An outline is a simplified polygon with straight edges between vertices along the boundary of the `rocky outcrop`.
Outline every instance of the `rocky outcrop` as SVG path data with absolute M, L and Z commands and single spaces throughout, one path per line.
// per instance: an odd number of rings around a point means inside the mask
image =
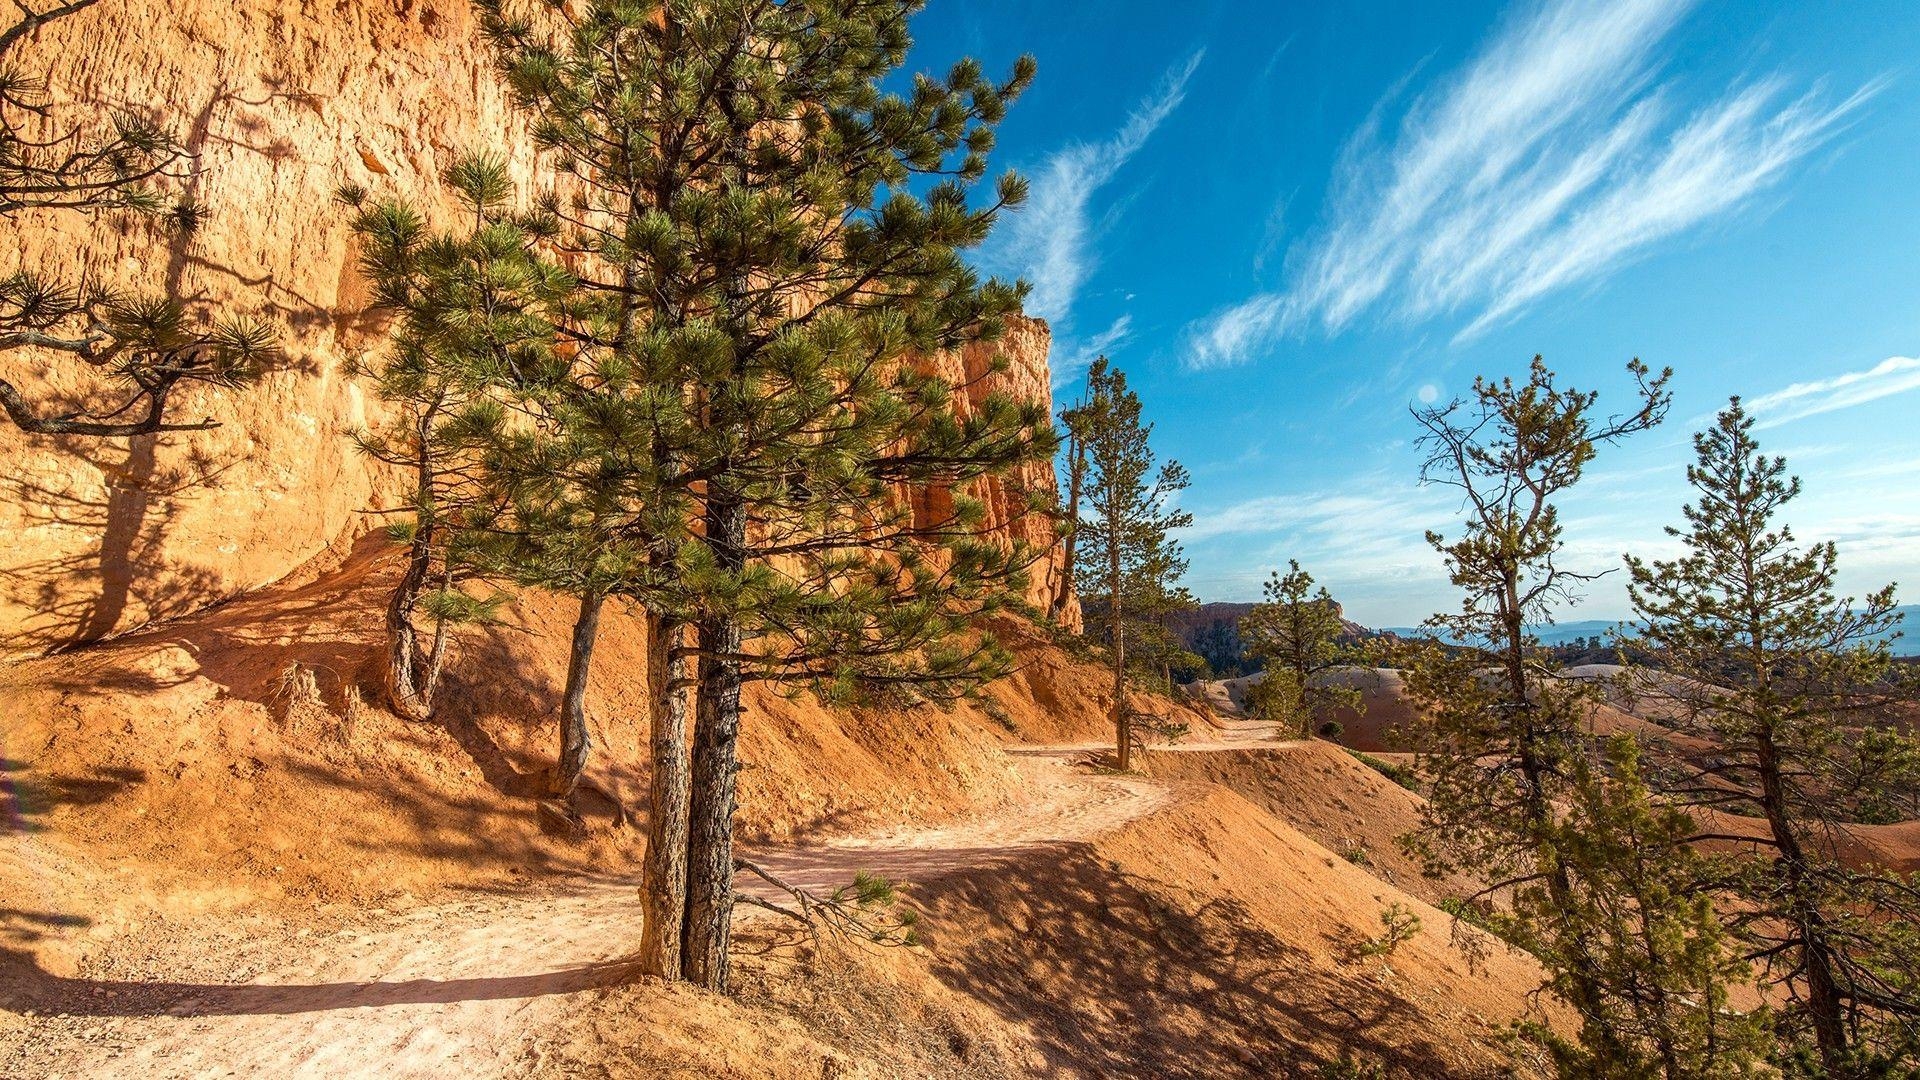
M 1048 360 L 1051 337 L 1046 321 L 1014 316 L 998 341 L 977 343 L 933 358 L 929 367 L 948 383 L 964 389 L 958 408 L 964 413 L 993 393 L 1006 393 L 1015 399 L 1051 403 L 1051 376 Z M 1004 477 L 985 479 L 976 494 L 986 505 L 986 526 L 1027 544 L 1033 553 L 1046 553 L 1028 568 L 1028 602 L 1044 613 L 1052 609 L 1052 601 L 1066 585 L 1063 573 L 1064 550 L 1059 543 L 1054 516 L 1032 511 L 1033 495 L 1049 498 L 1057 493 L 1056 475 L 1051 462 L 1031 465 Z M 951 510 L 950 493 L 935 489 L 911 493 L 916 517 L 925 524 L 943 520 Z M 1078 630 L 1081 621 L 1077 600 L 1069 597 L 1058 616 L 1066 627 Z M 993 371 L 999 359 L 1007 361 L 1004 370 Z
M 197 609 L 287 575 L 322 551 L 379 524 L 377 510 L 397 504 L 397 485 L 353 450 L 349 437 L 375 407 L 345 365 L 380 342 L 380 322 L 370 318 L 344 216 L 329 196 L 349 180 L 432 205 L 437 174 L 462 150 L 500 144 L 513 127 L 484 59 L 469 7 L 459 0 L 342 0 L 322 6 L 300 0 L 106 0 L 41 29 L 17 58 L 50 82 L 56 110 L 75 117 L 114 107 L 154 111 L 194 153 L 189 192 L 210 214 L 191 235 L 74 216 L 26 218 L 0 238 L 0 275 L 22 265 L 82 273 L 125 289 L 175 294 L 201 313 L 252 314 L 281 327 L 287 363 L 258 386 L 238 392 L 197 391 L 180 403 L 188 416 L 222 419 L 216 431 L 113 440 L 29 438 L 0 423 L 0 536 L 0 655 L 46 651 Z M 100 385 L 62 361 L 15 352 L 0 357 L 7 377 L 41 400 L 74 400 Z M 1048 391 L 1046 325 L 1022 320 L 999 347 L 1013 363 L 996 384 L 1042 396 Z M 1010 522 L 1019 486 L 1052 483 L 1050 467 L 994 488 L 995 513 Z M 985 370 L 993 350 L 982 347 L 937 361 L 954 375 Z M 1058 571 L 1050 563 L 1034 570 L 1035 601 L 1049 599 Z M 1036 540 L 1048 526 L 1038 519 L 1021 526 Z

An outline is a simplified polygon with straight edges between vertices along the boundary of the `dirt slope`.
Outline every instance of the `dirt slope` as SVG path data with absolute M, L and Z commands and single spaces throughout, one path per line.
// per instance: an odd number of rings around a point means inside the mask
M 1465 954 L 1447 943 L 1441 914 L 1405 897 L 1227 791 L 1085 774 L 1045 751 L 1008 761 L 1040 797 L 1018 809 L 941 826 L 754 853 L 757 861 L 797 884 L 828 887 L 862 868 L 914 883 L 931 931 L 924 951 L 850 959 L 837 988 L 775 968 L 781 949 L 747 960 L 748 992 L 736 1002 L 653 985 L 606 989 L 631 973 L 622 958 L 634 939 L 631 878 L 606 878 L 469 896 L 403 911 L 376 908 L 299 921 L 257 912 L 225 922 L 167 920 L 127 931 L 117 945 L 66 976 L 31 964 L 12 981 L 10 1008 L 40 1013 L 0 1032 L 0 1074 L 181 1077 L 214 1074 L 313 1076 L 575 1075 L 590 1066 L 618 1075 L 810 1076 L 839 1059 L 846 1075 L 1273 1076 L 1351 1052 L 1408 1076 L 1490 1075 L 1502 1067 L 1490 1031 L 1516 1016 L 1537 973 L 1502 952 L 1470 976 Z M 1374 913 L 1397 898 L 1418 909 L 1430 928 L 1384 960 L 1360 958 L 1355 948 L 1378 929 Z M 872 1039 L 884 1003 L 900 1038 Z
M 1178 797 L 1162 812 L 1037 865 L 1010 865 L 957 874 L 923 890 L 935 968 L 948 983 L 1026 1027 L 1046 1060 L 1044 1076 L 1249 1077 L 1316 1075 L 1317 1065 L 1347 1053 L 1394 1076 L 1481 1076 L 1512 1072 L 1492 1033 L 1519 1015 L 1538 971 L 1496 946 L 1477 975 L 1448 938 L 1447 917 L 1356 867 L 1233 793 L 1210 785 L 1177 785 Z M 1396 901 L 1419 913 L 1425 929 L 1386 959 L 1365 959 L 1358 947 L 1380 932 L 1379 911 Z
M 1146 769 L 1157 778 L 1215 784 L 1228 789 L 1310 837 L 1320 845 L 1427 903 L 1437 904 L 1444 898 L 1470 895 L 1480 887 L 1467 877 L 1426 878 L 1417 860 L 1403 853 L 1397 839 L 1418 827 L 1423 800 L 1328 741 L 1318 739 L 1289 742 L 1231 753 L 1173 753 L 1158 751 L 1148 754 Z
M 281 583 L 208 611 L 83 651 L 9 667 L 1 690 L 8 825 L 0 853 L 0 1075 L 545 1075 L 902 1076 L 1284 1076 L 1351 1050 L 1402 1075 L 1471 1076 L 1502 1069 L 1488 1033 L 1518 1015 L 1537 976 L 1504 953 L 1476 980 L 1438 913 L 1238 795 L 1210 785 L 1100 777 L 1069 765 L 1106 731 L 1105 675 L 1029 633 L 1014 640 L 1023 663 L 986 708 L 885 705 L 850 713 L 766 694 L 750 702 L 741 826 L 767 864 L 807 885 L 831 886 L 866 868 L 914 881 L 931 927 L 927 949 L 795 967 L 790 949 L 746 957 L 746 994 L 733 1000 L 623 982 L 635 928 L 631 878 L 638 834 L 597 817 L 586 839 L 543 834 L 531 806 L 552 751 L 548 719 L 561 674 L 569 606 L 552 596 L 517 597 L 507 624 L 462 642 L 442 718 L 427 726 L 402 722 L 377 706 L 378 600 L 393 573 L 387 548 L 367 539 Z M 1334 838 L 1288 790 L 1394 800 L 1356 774 L 1320 775 L 1314 755 L 1268 750 L 1270 730 L 1187 715 L 1197 733 L 1168 759 L 1245 758 L 1221 779 Z M 638 808 L 645 695 L 640 624 L 617 613 L 606 620 L 590 698 L 597 785 Z M 1428 929 L 1384 962 L 1356 952 L 1395 900 L 1418 910 Z
M 109 863 L 119 860 L 178 889 L 215 882 L 235 905 L 259 899 L 317 902 L 425 890 L 448 884 L 497 885 L 532 876 L 623 865 L 636 853 L 631 831 L 598 829 L 586 846 L 544 835 L 531 808 L 555 752 L 551 718 L 562 682 L 572 606 L 562 598 L 533 593 L 517 597 L 503 625 L 462 639 L 452 657 L 443 705 L 433 724 L 406 723 L 379 706 L 380 607 L 393 574 L 392 547 L 370 536 L 294 578 L 199 614 L 81 651 L 0 668 L 0 769 L 8 783 L 0 800 L 23 831 L 56 833 Z M 766 691 L 750 695 L 744 736 L 741 827 L 749 839 L 786 839 L 932 819 L 1009 798 L 1016 780 L 994 750 L 1009 740 L 1085 739 L 1105 732 L 1105 677 L 1028 631 L 1008 627 L 1022 670 L 993 690 L 997 704 L 828 710 Z M 633 809 L 644 801 L 645 635 L 640 621 L 613 611 L 596 650 L 588 707 L 595 745 L 589 780 Z

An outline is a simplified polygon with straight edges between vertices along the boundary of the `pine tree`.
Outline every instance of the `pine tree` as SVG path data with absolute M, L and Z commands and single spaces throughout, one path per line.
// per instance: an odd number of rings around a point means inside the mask
M 261 323 L 238 317 L 199 327 L 172 297 L 130 296 L 64 275 L 59 268 L 22 268 L 0 279 L 0 356 L 36 349 L 77 359 L 104 378 L 97 400 L 78 407 L 50 408 L 32 401 L 12 383 L 0 377 L 0 407 L 16 427 L 31 434 L 106 437 L 203 430 L 219 426 L 213 418 L 181 422 L 169 413 L 177 390 L 195 384 L 234 388 L 256 379 L 276 355 L 275 333 Z M 15 49 L 40 27 L 89 7 L 98 0 L 70 0 L 38 9 L 21 2 L 17 21 L 0 31 L 0 221 L 16 223 L 27 213 L 124 214 L 189 232 L 204 216 L 199 206 L 164 195 L 164 184 L 181 179 L 186 151 L 164 129 L 129 110 L 114 110 L 102 125 L 55 129 L 46 105 L 46 84 L 12 64 Z
M 1086 503 L 1089 513 L 1076 524 L 1078 579 L 1095 601 L 1088 628 L 1104 637 L 1109 648 L 1113 698 L 1111 708 L 1118 769 L 1130 770 L 1133 737 L 1126 693 L 1129 645 L 1158 628 L 1163 613 L 1186 602 L 1171 587 L 1187 566 L 1173 531 L 1191 525 L 1192 515 L 1172 508 L 1170 499 L 1189 484 L 1186 472 L 1177 462 L 1168 461 L 1157 468 L 1148 441 L 1153 425 L 1143 423 L 1140 398 L 1128 388 L 1124 374 L 1101 356 L 1089 369 L 1081 432 L 1087 455 Z
M 1275 571 L 1263 586 L 1264 600 L 1240 620 L 1239 633 L 1247 655 L 1263 661 L 1265 674 L 1253 697 L 1258 714 L 1295 727 L 1304 738 L 1314 733 L 1315 719 L 1341 706 L 1358 712 L 1364 709 L 1364 698 L 1357 688 L 1326 685 L 1321 678 L 1328 671 L 1353 662 L 1351 651 L 1342 647 L 1341 638 L 1346 631 L 1340 608 L 1324 587 L 1313 593 L 1314 579 L 1292 559 L 1286 574 Z
M 474 360 L 510 337 L 551 333 L 544 320 L 505 313 L 515 305 L 501 303 L 502 294 L 512 292 L 511 266 L 528 258 L 523 240 L 502 213 L 513 191 L 503 161 L 479 155 L 461 158 L 442 178 L 470 218 L 461 234 L 432 236 L 417 211 L 393 200 L 370 201 L 365 189 L 342 187 L 338 199 L 355 212 L 350 228 L 362 242 L 360 269 L 373 285 L 375 305 L 400 315 L 391 346 L 378 360 L 362 359 L 354 366 L 391 410 L 384 425 L 355 434 L 357 447 L 375 460 L 406 471 L 412 479 L 409 519 L 389 527 L 390 536 L 406 546 L 405 568 L 386 607 L 388 703 L 401 715 L 424 721 L 431 713 L 453 626 L 492 621 L 503 598 L 474 598 L 459 587 L 471 570 L 452 554 L 479 488 L 482 451 L 499 423 L 500 406 Z M 421 649 L 414 621 L 424 611 L 433 627 L 429 646 Z M 519 318 L 518 329 L 508 328 L 507 318 Z
M 1662 703 L 1678 729 L 1713 743 L 1711 758 L 1676 758 L 1670 793 L 1703 816 L 1699 840 L 1731 841 L 1743 855 L 1723 880 L 1736 915 L 1731 922 L 1765 984 L 1786 995 L 1790 1039 L 1810 1032 L 1821 1076 L 1879 1076 L 1920 1043 L 1920 878 L 1843 861 L 1835 843 L 1872 808 L 1877 790 L 1913 781 L 1914 743 L 1879 714 L 1897 688 L 1886 636 L 1898 622 L 1891 585 L 1859 601 L 1835 594 L 1837 551 L 1831 542 L 1803 546 L 1776 517 L 1802 490 L 1782 458 L 1763 455 L 1752 435 L 1753 422 L 1736 397 L 1711 428 L 1694 436 L 1697 460 L 1687 471 L 1698 498 L 1683 509 L 1685 528 L 1667 530 L 1685 544 L 1686 553 L 1674 561 L 1629 560 L 1640 639 L 1653 667 L 1634 681 L 1639 692 Z
M 1128 599 L 1129 634 L 1127 666 L 1137 677 L 1161 693 L 1172 693 L 1174 668 L 1190 669 L 1201 661 L 1189 651 L 1170 622 L 1176 615 L 1200 606 L 1191 593 L 1177 582 L 1189 565 L 1177 544 L 1168 542 L 1158 545 L 1138 570 L 1139 589 Z
M 362 450 L 414 473 L 413 520 L 393 532 L 408 545 L 407 567 L 388 603 L 388 694 L 402 714 L 422 716 L 429 707 L 448 625 L 491 619 L 500 598 L 475 599 L 454 585 L 463 577 L 479 576 L 571 594 L 578 604 L 557 720 L 560 747 L 550 786 L 556 812 L 569 817 L 592 748 L 585 705 L 592 654 L 607 599 L 645 595 L 655 584 L 647 529 L 669 518 L 657 502 L 656 469 L 632 448 L 646 446 L 645 415 L 680 395 L 640 378 L 605 331 L 613 313 L 563 263 L 583 255 L 550 204 L 519 210 L 504 160 L 493 155 L 467 154 L 442 177 L 467 218 L 455 233 L 429 234 L 418 211 L 391 200 L 368 202 L 365 191 L 344 188 L 340 198 L 356 211 L 351 225 L 363 241 L 363 268 L 375 285 L 377 304 L 401 313 L 390 356 L 372 370 L 376 390 L 396 408 L 392 425 L 357 437 Z M 434 645 L 422 658 L 414 643 L 413 612 L 422 606 L 435 623 Z
M 634 385 L 601 406 L 633 421 L 634 492 L 647 491 L 647 519 L 616 529 L 654 577 L 637 595 L 663 627 L 655 668 L 690 662 L 694 670 L 663 685 L 692 685 L 696 709 L 689 770 L 669 719 L 656 716 L 652 851 L 685 867 L 685 901 L 672 895 L 674 868 L 649 866 L 649 965 L 725 988 L 735 865 L 731 838 L 743 683 L 764 680 L 839 701 L 879 684 L 933 696 L 963 695 L 1008 667 L 1007 655 L 975 621 L 1014 602 L 1035 552 L 995 539 L 973 485 L 1054 451 L 1044 408 L 941 382 L 916 357 L 996 335 L 1024 294 L 1014 285 L 979 281 L 960 258 L 1025 191 L 1013 177 L 983 206 L 968 203 L 1004 108 L 1032 76 L 1030 60 L 1000 83 L 963 61 L 943 80 L 920 75 L 904 95 L 877 88 L 905 58 L 912 2 L 777 3 L 773 0 L 549 5 L 522 14 L 482 0 L 482 21 L 515 104 L 531 116 L 534 140 L 583 194 L 550 203 L 580 283 L 578 309 L 598 308 L 598 328 L 572 331 Z M 658 833 L 674 819 L 687 823 L 684 845 Z M 935 490 L 939 498 L 906 499 L 905 488 Z
M 1576 918 L 1579 885 L 1560 848 L 1562 828 L 1554 806 L 1570 793 L 1575 771 L 1590 757 L 1582 695 L 1547 678 L 1551 665 L 1526 627 L 1550 620 L 1554 606 L 1591 575 L 1570 570 L 1557 562 L 1564 540 L 1554 500 L 1578 482 L 1598 447 L 1656 426 L 1668 409 L 1667 372 L 1654 377 L 1636 360 L 1628 368 L 1637 385 L 1635 409 L 1622 416 L 1596 416 L 1597 393 L 1560 386 L 1538 356 L 1526 381 L 1476 379 L 1471 399 L 1414 410 L 1428 455 L 1421 479 L 1460 491 L 1467 518 L 1457 540 L 1430 531 L 1427 541 L 1445 557 L 1451 581 L 1464 595 L 1459 613 L 1432 617 L 1428 625 L 1473 649 L 1451 650 L 1435 645 L 1420 650 L 1408 674 L 1407 689 L 1426 717 L 1419 765 L 1433 783 L 1415 846 L 1433 869 L 1468 869 L 1517 894 L 1514 904 L 1538 912 L 1544 923 L 1527 932 L 1551 943 L 1563 995 L 1582 1017 L 1585 1047 L 1605 1073 L 1628 1054 L 1605 1020 L 1608 1006 L 1596 977 L 1594 931 Z M 1494 678 L 1482 673 L 1488 663 L 1497 664 Z
M 1599 756 L 1572 759 L 1554 848 L 1573 885 L 1563 910 L 1545 889 L 1519 889 L 1509 910 L 1488 915 L 1490 927 L 1544 959 L 1553 991 L 1567 1000 L 1594 990 L 1599 1012 L 1585 1016 L 1578 1040 L 1569 1041 L 1542 1024 L 1529 1032 L 1553 1054 L 1559 1076 L 1606 1080 L 1613 1077 L 1659 1077 L 1665 1080 L 1711 1080 L 1755 1075 L 1768 1044 L 1764 1012 L 1738 1013 L 1730 1007 L 1730 989 L 1751 982 L 1747 963 L 1729 948 L 1729 935 L 1711 895 L 1697 886 L 1720 871 L 1722 863 L 1690 845 L 1696 827 L 1686 813 L 1650 790 L 1636 740 L 1622 735 L 1608 740 Z M 1578 937 L 1550 932 L 1562 924 L 1579 927 Z
M 1083 430 L 1085 419 L 1084 402 L 1061 411 L 1059 417 L 1064 435 L 1068 495 L 1063 518 L 1064 528 L 1061 579 L 1048 615 L 1057 621 L 1065 611 L 1065 606 L 1075 595 L 1074 580 L 1080 509 L 1087 471 L 1087 450 Z

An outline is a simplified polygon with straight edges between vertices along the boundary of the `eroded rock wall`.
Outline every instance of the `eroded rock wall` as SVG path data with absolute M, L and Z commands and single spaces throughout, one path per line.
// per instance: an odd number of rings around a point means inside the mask
M 57 114 L 74 119 L 111 107 L 154 111 L 195 154 L 188 192 L 210 213 L 204 226 L 188 235 L 106 219 L 45 215 L 8 222 L 0 234 L 0 275 L 24 265 L 89 276 L 128 290 L 176 294 L 206 314 L 254 314 L 281 327 L 288 363 L 258 386 L 237 392 L 194 390 L 178 401 L 181 417 L 223 419 L 215 431 L 112 440 L 30 437 L 0 423 L 0 655 L 42 652 L 193 610 L 285 576 L 328 547 L 378 525 L 377 511 L 397 504 L 397 485 L 353 450 L 349 436 L 377 406 L 344 368 L 351 357 L 379 346 L 382 326 L 369 315 L 344 215 L 330 198 L 346 180 L 433 205 L 438 172 L 466 148 L 501 145 L 514 126 L 486 65 L 469 7 L 458 0 L 165 0 L 106 0 L 37 31 L 15 58 L 49 82 Z M 72 401 L 101 384 L 76 372 L 73 361 L 13 352 L 0 356 L 4 375 L 43 402 Z M 1047 393 L 1047 327 L 1024 319 L 997 348 L 1014 362 L 1002 384 L 1020 392 Z M 956 375 L 984 370 L 993 350 L 979 347 L 939 361 Z M 1033 572 L 1035 602 L 1049 600 L 1058 568 L 1044 563 Z M 1013 515 L 1012 489 L 996 487 L 995 508 L 1003 524 Z M 1048 468 L 1012 485 L 1053 482 Z M 1049 526 L 1037 519 L 1023 526 L 1037 540 Z M 524 177 L 532 165 L 524 153 L 513 162 Z

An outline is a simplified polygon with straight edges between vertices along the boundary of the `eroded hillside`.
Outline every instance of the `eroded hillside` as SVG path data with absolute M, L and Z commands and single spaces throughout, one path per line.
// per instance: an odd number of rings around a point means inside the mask
M 1 429 L 0 610 L 0 787 L 0 1075 L 270 1075 L 1179 1076 L 1309 1076 L 1347 1064 L 1412 1076 L 1496 1076 L 1523 1070 L 1500 1033 L 1527 1010 L 1537 971 L 1431 908 L 1449 889 L 1410 881 L 1386 845 L 1417 800 L 1324 744 L 1283 745 L 1147 694 L 1130 703 L 1195 732 L 1136 777 L 1113 777 L 1082 761 L 1109 736 L 1109 676 L 1044 630 L 1010 619 L 998 625 L 1019 663 L 981 702 L 948 708 L 882 697 L 854 711 L 759 690 L 743 724 L 740 830 L 755 859 L 812 888 L 831 889 L 868 869 L 904 882 L 926 928 L 919 947 L 811 949 L 765 913 L 746 916 L 744 992 L 730 999 L 632 978 L 649 701 L 644 623 L 619 609 L 607 615 L 591 672 L 592 790 L 584 827 L 542 815 L 571 610 L 559 597 L 516 591 L 499 624 L 459 636 L 432 723 L 403 721 L 381 704 L 382 604 L 400 570 L 380 524 L 400 488 L 350 442 L 379 408 L 348 363 L 384 341 L 334 189 L 347 181 L 435 206 L 435 177 L 459 152 L 512 135 L 465 3 L 175 3 L 101 2 L 35 32 L 22 58 L 49 73 L 56 113 L 130 103 L 180 121 L 205 224 L 188 233 L 97 219 L 27 215 L 0 245 L 0 271 L 82 253 L 74 267 L 118 288 L 171 292 L 201 312 L 254 314 L 279 328 L 285 358 L 258 386 L 187 399 L 188 413 L 222 418 L 215 430 L 116 440 L 49 439 Z M 1017 317 L 1002 340 L 925 360 L 977 400 L 994 389 L 1048 402 L 1047 325 Z M 1023 491 L 1055 484 L 1044 464 L 988 486 L 988 530 L 1050 547 L 1052 522 L 1019 514 Z M 6 375 L 32 395 L 70 402 L 88 386 L 45 355 Z M 1370 948 L 1391 904 L 1419 914 L 1424 929 L 1389 952 Z M 1062 588 L 1057 553 L 1034 567 L 1028 600 L 1052 607 Z M 1357 846 L 1327 808 L 1351 815 Z

